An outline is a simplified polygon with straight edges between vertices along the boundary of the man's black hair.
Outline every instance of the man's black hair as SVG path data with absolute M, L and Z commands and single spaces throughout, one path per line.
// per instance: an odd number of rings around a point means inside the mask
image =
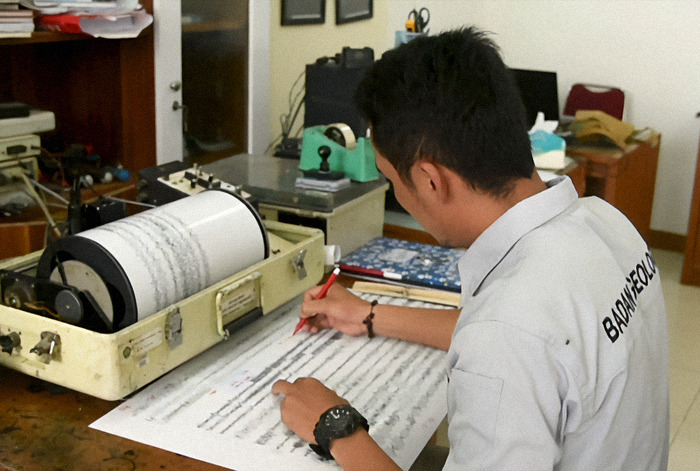
M 419 158 L 431 160 L 455 171 L 475 188 L 500 196 L 507 194 L 514 179 L 531 177 L 534 167 L 524 110 L 513 76 L 501 59 L 498 47 L 482 32 L 474 28 L 464 28 L 432 36 L 420 37 L 385 53 L 370 69 L 358 87 L 355 98 L 360 111 L 370 123 L 373 142 L 382 155 L 392 164 L 404 181 L 410 182 L 409 169 Z

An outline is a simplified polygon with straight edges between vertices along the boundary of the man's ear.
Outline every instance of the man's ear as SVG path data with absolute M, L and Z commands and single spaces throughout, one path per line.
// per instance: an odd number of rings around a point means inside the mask
M 445 167 L 428 161 L 418 161 L 414 168 L 415 168 L 413 179 L 415 185 L 424 192 L 423 195 L 436 198 L 440 201 L 445 201 L 448 197 L 450 192 L 449 183 L 449 179 Z

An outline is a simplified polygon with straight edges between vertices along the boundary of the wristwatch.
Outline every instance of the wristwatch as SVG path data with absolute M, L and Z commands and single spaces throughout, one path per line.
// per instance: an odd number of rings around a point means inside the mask
M 330 452 L 331 441 L 334 439 L 347 437 L 351 435 L 361 426 L 368 431 L 369 425 L 366 419 L 355 409 L 349 405 L 339 405 L 330 408 L 321 415 L 314 429 L 314 438 L 318 444 L 310 444 L 311 449 L 321 456 L 327 459 L 334 459 Z

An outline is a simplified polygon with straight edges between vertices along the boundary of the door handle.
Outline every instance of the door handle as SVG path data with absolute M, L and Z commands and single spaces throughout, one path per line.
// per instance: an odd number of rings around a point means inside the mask
M 187 133 L 188 129 L 188 109 L 187 105 L 181 104 L 177 101 L 174 101 L 172 105 L 173 112 L 181 109 L 183 113 L 183 132 Z

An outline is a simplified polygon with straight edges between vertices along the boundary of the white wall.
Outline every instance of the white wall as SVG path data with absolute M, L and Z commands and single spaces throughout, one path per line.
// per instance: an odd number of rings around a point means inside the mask
M 686 235 L 698 149 L 700 122 L 695 116 L 700 109 L 700 1 L 694 0 L 406 0 L 389 0 L 386 42 L 392 44 L 394 31 L 402 28 L 408 11 L 412 8 L 426 6 L 431 10 L 430 33 L 470 24 L 494 33 L 493 38 L 501 48 L 505 62 L 512 67 L 557 71 L 558 76 L 560 107 L 562 108 L 570 86 L 576 82 L 618 85 L 626 92 L 626 114 L 624 119 L 639 128 L 652 127 L 662 133 L 662 138 L 652 221 L 652 229 Z
M 270 46 L 270 37 L 268 33 L 271 19 L 269 2 L 251 1 L 249 5 L 249 60 L 248 81 L 249 85 L 248 94 L 248 153 L 255 154 L 263 154 L 268 143 L 268 137 L 267 126 L 259 124 L 269 122 L 270 66 L 269 58 Z
M 305 70 L 305 66 L 324 56 L 333 56 L 341 51 L 344 46 L 355 48 L 370 47 L 374 49 L 377 59 L 386 48 L 384 42 L 387 20 L 386 13 L 387 5 L 386 0 L 374 0 L 373 18 L 340 25 L 335 25 L 335 2 L 331 0 L 326 1 L 325 24 L 286 26 L 280 26 L 281 0 L 271 0 L 270 33 L 270 91 L 269 142 L 273 141 L 281 133 L 280 116 L 287 113 L 289 109 L 288 103 L 290 90 L 295 81 Z M 293 130 L 296 131 L 303 122 L 303 107 L 296 119 Z M 302 91 L 304 83 L 301 79 Z M 294 87 L 295 92 L 300 88 Z

